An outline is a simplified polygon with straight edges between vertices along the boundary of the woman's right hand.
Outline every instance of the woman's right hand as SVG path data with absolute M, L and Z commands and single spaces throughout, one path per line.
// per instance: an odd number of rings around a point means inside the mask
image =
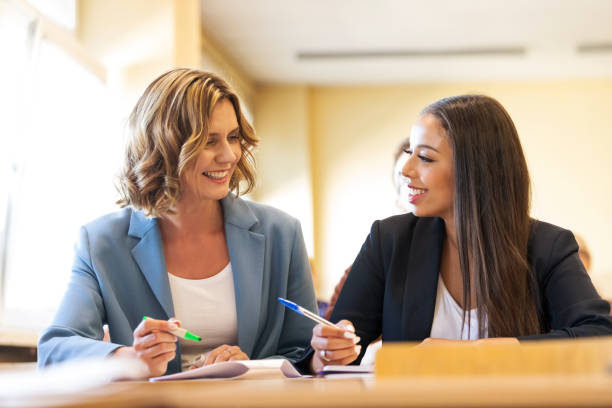
M 176 347 L 177 337 L 168 332 L 180 327 L 180 321 L 173 319 L 167 321 L 148 318 L 141 322 L 133 332 L 134 341 L 132 347 L 121 347 L 114 351 L 114 356 L 123 356 L 137 358 L 144 362 L 148 368 L 150 377 L 154 377 L 163 375 L 167 369 L 168 362 L 174 359 L 176 355 Z
M 313 335 L 311 341 L 311 345 L 314 350 L 313 358 L 310 365 L 312 372 L 318 372 L 326 365 L 346 365 L 356 360 L 361 351 L 361 345 L 356 345 L 361 339 L 356 336 L 354 327 L 350 321 L 343 320 L 336 324 L 342 328 L 340 329 L 321 324 L 319 324 L 313 328 Z

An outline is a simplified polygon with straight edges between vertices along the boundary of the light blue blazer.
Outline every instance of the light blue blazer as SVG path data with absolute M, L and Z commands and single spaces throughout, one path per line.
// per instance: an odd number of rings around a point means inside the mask
M 81 228 L 70 283 L 51 326 L 41 333 L 38 348 L 38 367 L 77 358 L 106 356 L 120 346 L 133 344 L 133 332 L 145 315 L 158 319 L 166 319 L 175 316 L 158 221 L 130 208 L 97 219 Z M 297 361 L 310 341 L 314 324 L 308 319 L 286 309 L 278 303 L 277 296 L 289 299 L 315 312 L 316 303 L 310 269 L 299 222 L 281 211 L 264 205 L 245 201 L 230 194 L 222 200 L 226 238 L 234 280 L 238 328 L 238 345 L 252 360 L 281 355 L 291 361 Z M 167 373 L 180 372 L 181 355 L 179 346 L 176 358 L 169 363 Z M 111 343 L 103 342 L 103 324 L 109 324 Z

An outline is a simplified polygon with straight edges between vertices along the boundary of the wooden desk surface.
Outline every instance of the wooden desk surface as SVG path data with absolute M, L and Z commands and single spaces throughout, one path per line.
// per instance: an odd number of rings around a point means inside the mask
M 250 380 L 210 380 L 151 383 L 145 382 L 123 382 L 109 384 L 82 394 L 40 398 L 24 398 L 17 400 L 0 400 L 1 406 L 88 407 L 192 407 L 199 406 L 234 407 L 238 406 L 255 407 L 488 407 L 612 407 L 612 375 L 594 377 L 565 377 L 447 378 L 406 378 L 402 379 L 346 378 L 322 378 Z

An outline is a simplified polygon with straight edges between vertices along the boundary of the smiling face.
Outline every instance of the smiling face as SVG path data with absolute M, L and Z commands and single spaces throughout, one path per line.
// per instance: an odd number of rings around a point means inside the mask
M 227 99 L 222 99 L 215 105 L 208 123 L 208 136 L 206 145 L 193 164 L 181 178 L 182 203 L 195 203 L 207 200 L 220 200 L 228 194 L 230 181 L 242 153 L 240 130 L 233 104 Z
M 410 148 L 405 151 L 409 157 L 402 169 L 402 175 L 408 179 L 408 197 L 410 202 L 414 207 L 414 214 L 421 217 L 441 217 L 447 222 L 453 222 L 454 176 L 452 150 L 446 132 L 436 117 L 430 114 L 425 114 L 418 119 L 411 132 L 410 139 Z

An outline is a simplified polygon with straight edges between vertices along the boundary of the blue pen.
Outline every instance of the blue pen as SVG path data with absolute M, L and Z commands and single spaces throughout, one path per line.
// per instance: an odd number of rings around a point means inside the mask
M 340 327 L 333 323 L 315 314 L 291 301 L 278 297 L 278 301 L 285 306 L 290 309 L 310 319 L 322 324 L 340 329 L 345 330 L 344 328 Z

